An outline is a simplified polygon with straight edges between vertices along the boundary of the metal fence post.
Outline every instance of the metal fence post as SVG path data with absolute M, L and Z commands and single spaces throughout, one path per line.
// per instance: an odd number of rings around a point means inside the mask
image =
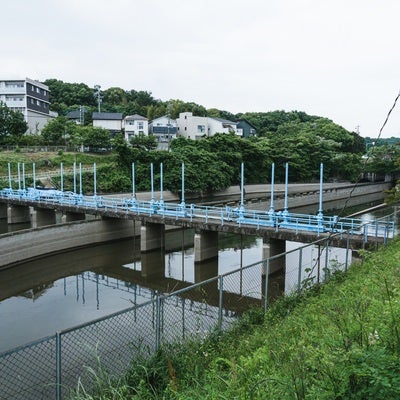
M 268 307 L 268 285 L 269 275 L 270 265 L 270 261 L 269 257 L 266 261 L 265 280 L 265 289 L 264 308 L 264 312 L 266 312 Z
M 218 278 L 219 282 L 219 305 L 218 324 L 218 328 L 220 332 L 222 330 L 222 326 L 223 310 L 222 311 L 223 305 L 223 277 L 221 274 Z
M 304 249 L 300 248 L 299 260 L 298 267 L 298 290 L 299 294 L 301 290 L 301 284 L 302 266 L 302 262 L 303 250 Z
M 156 344 L 155 342 L 156 351 L 160 348 L 161 342 L 161 297 L 157 292 L 156 297 Z
M 61 400 L 61 334 L 60 332 L 56 332 L 56 398 L 57 400 Z

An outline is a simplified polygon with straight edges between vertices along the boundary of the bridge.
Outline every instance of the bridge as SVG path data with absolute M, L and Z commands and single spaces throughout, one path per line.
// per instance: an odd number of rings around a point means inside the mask
M 151 199 L 147 201 L 136 199 L 134 164 L 132 164 L 132 196 L 122 198 L 97 195 L 96 184 L 96 170 L 93 166 L 94 186 L 93 195 L 83 195 L 82 190 L 82 173 L 79 169 L 79 191 L 77 185 L 77 170 L 74 164 L 74 191 L 63 191 L 63 176 L 61 172 L 61 190 L 39 188 L 35 186 L 35 178 L 33 187 L 27 187 L 18 173 L 18 188 L 13 188 L 9 166 L 9 187 L 0 190 L 0 216 L 6 213 L 9 222 L 14 223 L 32 220 L 37 227 L 56 224 L 56 211 L 61 212 L 65 222 L 84 220 L 86 215 L 93 215 L 97 218 L 106 219 L 140 221 L 141 249 L 144 253 L 163 247 L 165 225 L 170 225 L 185 228 L 193 228 L 195 232 L 195 262 L 202 262 L 218 255 L 218 232 L 228 232 L 263 237 L 265 244 L 264 258 L 284 252 L 286 240 L 309 243 L 321 238 L 328 238 L 339 247 L 346 247 L 350 239 L 353 248 L 363 248 L 367 242 L 382 243 L 394 235 L 394 222 L 378 220 L 369 221 L 353 218 L 340 218 L 336 216 L 324 216 L 323 211 L 322 195 L 323 191 L 323 164 L 320 168 L 319 208 L 315 215 L 291 213 L 288 208 L 288 163 L 285 170 L 285 193 L 283 210 L 276 211 L 274 205 L 274 165 L 272 165 L 271 180 L 270 206 L 268 210 L 263 211 L 246 208 L 244 200 L 244 165 L 241 166 L 241 184 L 240 203 L 235 207 L 227 206 L 221 207 L 190 204 L 185 203 L 184 176 L 184 164 L 182 164 L 182 186 L 180 202 L 165 202 L 163 196 L 162 163 L 160 167 L 160 198 L 156 200 L 154 194 L 153 166 L 151 163 Z

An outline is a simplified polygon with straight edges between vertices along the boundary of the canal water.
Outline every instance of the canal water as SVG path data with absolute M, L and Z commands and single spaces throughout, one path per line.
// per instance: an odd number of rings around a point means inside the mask
M 210 262 L 198 264 L 194 262 L 193 245 L 193 230 L 171 230 L 166 233 L 165 252 L 159 251 L 141 254 L 139 237 L 67 252 L 28 262 L 0 272 L 0 352 L 55 333 L 57 331 L 77 325 L 150 300 L 158 292 L 167 293 L 262 260 L 262 239 L 257 237 L 226 234 L 219 234 L 219 258 Z M 372 219 L 392 212 L 391 207 L 362 217 L 366 219 Z M 10 230 L 4 220 L 0 220 L 0 227 L 4 233 Z M 287 250 L 300 245 L 288 242 Z

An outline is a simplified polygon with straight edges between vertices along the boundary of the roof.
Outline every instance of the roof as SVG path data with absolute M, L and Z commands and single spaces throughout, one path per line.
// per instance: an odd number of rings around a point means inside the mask
M 241 119 L 236 122 L 239 124 L 243 122 L 246 123 L 254 129 L 256 129 L 256 127 L 251 123 L 247 120 L 245 119 Z
M 126 116 L 125 119 L 126 120 L 143 120 L 147 121 L 148 119 L 144 117 L 137 114 L 133 114 L 135 115 Z
M 235 122 L 228 120 L 220 118 L 216 118 L 212 117 L 210 118 L 218 121 L 222 123 L 222 124 L 237 125 L 237 122 Z
M 81 115 L 80 113 L 81 112 L 76 110 L 74 111 L 69 111 L 66 116 L 67 118 L 72 119 L 79 119 Z
M 123 114 L 121 113 L 111 113 L 93 112 L 92 117 L 93 120 L 122 120 L 123 118 Z

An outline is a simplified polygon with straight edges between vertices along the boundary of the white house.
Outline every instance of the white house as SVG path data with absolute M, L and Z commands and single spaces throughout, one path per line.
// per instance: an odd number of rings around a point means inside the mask
M 108 130 L 112 134 L 120 133 L 122 129 L 122 123 L 123 119 L 122 117 L 122 113 L 109 113 L 97 112 L 93 112 L 92 117 L 93 123 L 93 127 L 99 127 Z
M 159 142 L 169 142 L 177 136 L 177 121 L 172 119 L 166 115 L 155 119 L 149 124 L 149 134 L 155 136 Z
M 124 122 L 125 136 L 125 140 L 129 143 L 130 139 L 135 136 L 143 135 L 148 136 L 149 132 L 148 119 L 135 113 L 135 115 L 125 117 Z
M 194 115 L 190 112 L 179 113 L 179 118 L 176 120 L 178 129 L 178 135 L 189 139 L 198 140 L 204 137 L 211 137 L 218 133 L 234 133 L 237 135 L 241 136 L 242 130 L 237 128 L 237 123 L 235 122 L 219 118 L 192 116 Z
M 0 102 L 4 103 L 11 110 L 20 112 L 24 115 L 24 119 L 28 125 L 28 133 L 39 133 L 49 120 L 57 116 L 57 114 L 49 110 L 50 105 L 49 96 L 49 90 L 48 86 L 34 80 L 27 78 L 23 79 L 11 80 L 0 80 Z

